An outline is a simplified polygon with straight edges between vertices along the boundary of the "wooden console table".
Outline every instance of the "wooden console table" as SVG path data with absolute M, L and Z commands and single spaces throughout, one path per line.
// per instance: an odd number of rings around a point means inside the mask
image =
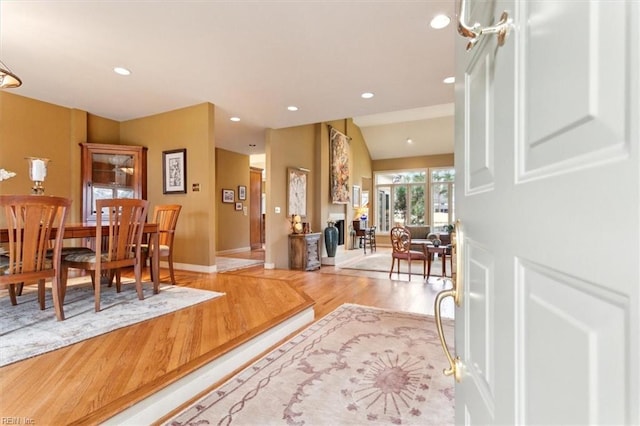
M 295 270 L 304 270 L 308 271 L 313 270 L 320 269 L 321 265 L 321 233 L 309 233 L 305 234 L 289 234 L 289 268 Z

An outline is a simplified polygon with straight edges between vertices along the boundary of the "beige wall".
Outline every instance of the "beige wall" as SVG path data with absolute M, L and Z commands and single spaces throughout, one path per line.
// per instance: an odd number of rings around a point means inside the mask
M 267 155 L 267 177 L 266 188 L 267 198 L 266 221 L 266 263 L 277 268 L 288 268 L 288 237 L 291 232 L 290 218 L 286 217 L 286 200 L 287 190 L 286 172 L 288 167 L 300 167 L 309 169 L 307 203 L 308 214 L 304 221 L 309 222 L 313 232 L 322 232 L 326 226 L 326 222 L 332 213 L 344 214 L 347 237 L 344 246 L 340 246 L 339 251 L 347 249 L 349 241 L 348 228 L 353 212 L 351 204 L 333 204 L 330 198 L 329 177 L 329 125 L 351 137 L 350 147 L 351 151 L 350 159 L 351 177 L 350 186 L 354 184 L 362 185 L 362 178 L 371 176 L 371 160 L 360 130 L 350 119 L 268 131 L 266 145 Z M 280 207 L 280 214 L 275 213 L 275 207 Z M 323 247 L 323 256 L 327 255 Z
M 267 131 L 266 148 L 266 167 L 267 171 L 266 186 L 266 244 L 265 262 L 278 268 L 288 268 L 288 236 L 291 232 L 290 219 L 287 215 L 287 168 L 305 168 L 310 170 L 308 176 L 307 217 L 302 220 L 310 223 L 312 231 L 316 232 L 320 230 L 320 220 L 316 206 L 316 200 L 314 196 L 318 173 L 315 161 L 315 151 L 316 139 L 315 124 Z M 281 213 L 275 213 L 275 208 L 279 208 Z
M 217 148 L 216 153 L 216 191 L 217 228 L 219 232 L 215 233 L 217 237 L 216 246 L 218 254 L 250 250 L 250 230 L 249 211 L 250 193 L 249 189 L 250 183 L 250 165 L 249 156 Z M 229 189 L 234 191 L 235 197 L 234 203 L 222 203 L 222 189 Z M 238 187 L 241 185 L 246 187 L 246 200 L 239 200 Z M 235 202 L 241 202 L 244 210 L 235 211 Z
M 97 116 L 92 114 L 88 114 L 87 119 L 87 140 L 93 143 L 116 144 L 120 144 L 120 122 Z
M 17 173 L 16 177 L 0 182 L 0 194 L 29 194 L 33 185 L 28 176 L 28 164 L 25 158 L 30 156 L 50 158 L 45 185 L 45 194 L 72 198 L 80 201 L 80 169 L 79 165 L 80 151 L 78 143 L 86 141 L 86 112 L 67 108 L 0 91 L 0 167 Z M 73 203 L 69 222 L 77 222 L 81 220 L 81 206 L 79 201 Z
M 408 157 L 382 160 L 372 160 L 373 171 L 400 170 L 435 167 L 454 167 L 454 156 L 452 152 L 451 154 L 445 154 L 429 156 Z
M 147 194 L 151 208 L 158 204 L 179 204 L 183 206 L 178 222 L 175 237 L 174 262 L 207 267 L 215 264 L 215 253 L 216 249 L 215 230 L 216 217 L 215 208 L 215 145 L 213 133 L 214 113 L 214 105 L 207 103 L 120 123 L 120 141 L 124 144 L 148 146 L 148 189 Z M 187 180 L 187 194 L 163 194 L 162 178 L 162 151 L 186 148 Z M 199 192 L 191 191 L 194 183 L 199 184 Z

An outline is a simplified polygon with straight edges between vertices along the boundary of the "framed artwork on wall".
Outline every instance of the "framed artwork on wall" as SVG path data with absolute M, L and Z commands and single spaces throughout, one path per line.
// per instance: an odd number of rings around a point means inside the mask
M 241 200 L 246 200 L 246 190 L 247 190 L 246 186 L 241 185 L 239 186 L 238 187 L 238 199 Z
M 222 192 L 222 202 L 225 203 L 234 203 L 235 201 L 235 195 L 234 190 L 227 189 L 223 189 Z
M 352 203 L 353 208 L 357 208 L 360 207 L 361 194 L 361 190 L 360 186 L 356 185 L 352 185 L 353 190 Z
M 287 214 L 289 218 L 293 215 L 298 215 L 301 217 L 306 217 L 307 209 L 307 192 L 308 170 L 304 170 L 297 168 L 287 168 Z
M 163 151 L 163 194 L 183 193 L 187 193 L 186 186 L 187 177 L 186 160 L 186 149 L 178 149 L 176 150 Z
M 243 203 L 239 202 L 236 202 L 235 205 L 235 210 L 237 211 L 241 211 L 243 208 Z
M 349 150 L 350 138 L 329 125 L 330 129 L 330 162 L 331 198 L 333 204 L 348 204 L 350 200 L 349 180 L 350 176 L 349 159 Z

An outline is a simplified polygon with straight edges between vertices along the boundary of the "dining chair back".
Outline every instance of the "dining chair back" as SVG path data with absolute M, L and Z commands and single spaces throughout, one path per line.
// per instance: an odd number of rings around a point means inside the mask
M 152 221 L 152 223 L 157 223 L 159 228 L 158 241 L 158 245 L 159 249 L 158 254 L 160 258 L 166 258 L 168 263 L 172 285 L 176 284 L 173 265 L 173 251 L 175 231 L 178 219 L 182 206 L 177 204 L 171 204 L 169 205 L 159 205 L 155 206 Z M 149 244 L 142 244 L 141 246 L 144 266 L 146 263 L 146 259 L 152 256 L 153 247 L 149 248 Z M 153 280 L 153 272 L 151 272 L 151 277 Z
M 142 235 L 148 207 L 148 201 L 139 199 L 103 199 L 96 201 L 96 228 L 95 241 L 102 241 L 102 244 L 95 244 L 95 250 L 88 253 L 73 253 L 66 256 L 63 261 L 61 278 L 66 282 L 69 268 L 83 269 L 93 271 L 95 311 L 100 311 L 100 279 L 102 271 L 115 271 L 117 293 L 121 291 L 121 268 L 133 266 L 137 293 L 140 300 L 144 300 L 141 277 L 141 248 Z M 108 229 L 103 234 L 103 225 Z
M 17 285 L 38 283 L 38 299 L 41 311 L 45 309 L 45 281 L 50 279 L 52 283 L 52 297 L 57 320 L 64 320 L 63 302 L 64 292 L 60 277 L 60 267 L 61 251 L 65 224 L 71 202 L 68 198 L 37 195 L 0 195 L 0 205 L 3 213 L 2 218 L 7 231 L 6 255 L 0 256 L 0 287 L 8 287 L 12 305 L 17 305 L 16 289 Z M 47 258 L 47 251 L 53 241 L 52 255 Z
M 392 263 L 389 275 L 390 279 L 397 261 L 397 273 L 399 278 L 400 270 L 400 261 L 405 259 L 408 263 L 408 268 L 409 280 L 411 280 L 411 264 L 413 260 L 422 261 L 423 263 L 423 278 L 426 277 L 427 257 L 424 251 L 411 250 L 411 234 L 409 228 L 399 226 L 397 227 L 393 227 L 390 232 L 390 239 L 392 247 Z

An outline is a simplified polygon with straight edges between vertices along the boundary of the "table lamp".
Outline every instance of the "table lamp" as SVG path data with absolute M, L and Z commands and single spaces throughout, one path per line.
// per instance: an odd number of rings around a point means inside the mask
M 34 182 L 34 186 L 32 188 L 32 193 L 38 195 L 43 195 L 45 190 L 43 184 L 47 174 L 47 167 L 50 160 L 46 158 L 30 157 L 26 157 L 29 163 L 29 178 Z

